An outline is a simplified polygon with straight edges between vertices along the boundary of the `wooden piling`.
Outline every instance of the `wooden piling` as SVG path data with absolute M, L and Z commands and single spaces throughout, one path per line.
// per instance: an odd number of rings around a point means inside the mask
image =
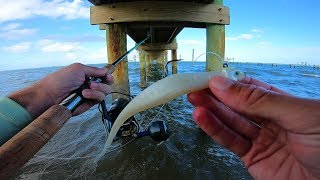
M 145 59 L 146 67 L 146 77 L 147 79 L 149 75 L 150 77 L 150 71 L 151 67 L 150 60 L 150 54 L 146 52 L 145 51 L 146 57 L 145 55 L 146 61 Z
M 225 25 L 219 24 L 207 24 L 206 29 L 207 43 L 206 52 L 208 53 L 206 57 L 206 71 L 222 70 L 223 66 L 223 60 L 225 56 Z M 223 0 L 215 0 L 213 4 L 216 5 L 223 5 Z M 213 52 L 218 54 L 221 56 L 222 60 L 215 55 L 212 54 L 207 52 Z M 223 7 L 219 7 L 219 11 L 223 11 Z M 224 21 L 224 19 L 220 19 L 220 21 Z
M 139 52 L 140 66 L 140 87 L 144 88 L 147 87 L 146 76 L 146 60 L 145 56 L 146 58 L 145 52 L 144 50 L 140 50 Z
M 173 61 L 172 64 L 172 74 L 177 74 L 177 61 Z M 177 50 L 172 50 L 171 52 L 172 54 L 171 53 L 172 60 L 177 60 Z
M 106 30 L 107 41 L 108 63 L 110 64 L 113 62 L 127 51 L 127 44 L 126 29 L 124 24 L 108 24 Z M 127 59 L 125 59 L 118 65 L 113 74 L 114 78 L 114 83 L 112 86 L 112 91 L 117 92 L 125 93 L 126 94 L 130 94 L 129 80 L 128 75 L 128 63 Z M 120 97 L 128 99 L 128 96 L 117 94 L 113 94 L 111 98 L 115 99 Z
M 166 49 L 164 52 L 164 63 L 165 65 L 168 61 L 168 51 Z
M 150 82 L 155 82 L 161 79 L 164 72 L 164 50 L 153 50 L 151 51 L 147 51 L 150 56 L 150 67 L 151 65 L 150 72 L 150 76 L 148 76 L 148 82 L 150 79 Z
M 171 52 L 171 59 L 173 60 L 177 60 L 178 56 L 177 58 L 177 49 L 172 49 Z M 177 74 L 177 61 L 173 61 L 172 64 L 172 74 Z M 174 38 L 173 43 L 176 43 L 176 39 L 175 40 Z

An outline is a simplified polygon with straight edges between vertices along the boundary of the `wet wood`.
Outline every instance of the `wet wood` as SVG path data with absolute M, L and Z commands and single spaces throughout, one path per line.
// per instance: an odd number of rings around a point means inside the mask
M 146 77 L 148 82 L 148 76 L 150 76 L 150 70 L 151 72 L 150 68 L 151 70 L 150 58 L 150 54 L 147 52 L 145 52 L 146 54 L 145 58 L 146 56 Z
M 164 63 L 165 65 L 168 61 L 168 51 L 166 49 L 164 52 Z
M 127 51 L 127 39 L 125 25 L 123 24 L 111 24 L 107 26 L 106 37 L 107 35 L 107 42 L 108 60 L 109 65 L 113 62 Z M 117 92 L 125 93 L 126 94 L 130 94 L 129 80 L 128 73 L 128 62 L 126 57 L 120 64 L 119 63 L 113 74 L 114 78 L 114 83 L 112 86 L 112 91 Z M 120 97 L 128 99 L 128 96 L 117 94 L 113 94 L 112 96 L 114 100 L 115 99 Z
M 17 134 L 0 147 L 0 179 L 7 179 L 11 177 L 27 162 L 51 139 L 72 116 L 71 112 L 63 106 L 59 105 L 55 105 L 50 108 Z
M 139 51 L 140 67 L 140 87 L 145 88 L 147 86 L 146 79 L 146 56 L 144 51 L 142 50 Z
M 133 1 L 131 0 L 89 0 L 92 4 L 97 5 L 108 4 L 115 3 L 124 2 Z M 174 1 L 181 1 L 188 2 L 188 1 L 190 2 L 205 3 L 209 4 L 213 2 L 215 0 L 171 0 Z M 147 0 L 150 1 L 157 1 L 155 0 Z
M 138 48 L 138 49 L 150 51 L 155 50 L 171 50 L 176 49 L 178 48 L 177 43 L 146 43 L 142 45 Z
M 225 55 L 225 25 L 213 24 L 207 24 L 206 33 L 207 39 L 207 43 L 206 52 L 210 52 L 217 53 L 222 59 L 222 60 L 218 57 L 215 55 L 211 54 L 207 54 L 206 65 L 206 70 L 209 71 L 222 70 L 223 66 L 223 62 Z M 223 5 L 223 0 L 217 0 L 213 2 L 215 3 L 213 4 L 219 5 Z
M 90 9 L 90 20 L 91 24 L 102 24 L 119 23 L 142 22 L 157 22 L 161 21 L 174 22 L 208 23 L 223 24 L 229 24 L 230 21 L 229 8 L 215 4 L 208 4 L 189 2 L 165 1 L 135 1 L 131 2 L 125 2 L 115 3 L 111 5 L 107 5 L 93 6 Z
M 177 61 L 173 61 L 172 64 L 172 74 L 177 74 L 178 70 L 177 69 Z M 173 60 L 177 60 L 178 59 L 177 54 L 177 50 L 172 50 L 171 53 L 171 59 Z M 175 44 L 176 43 L 176 39 L 174 39 Z
M 148 77 L 147 76 L 148 82 L 155 82 L 161 79 L 164 72 L 164 51 L 162 50 L 158 50 L 160 51 L 147 51 L 150 56 L 150 73 Z
M 107 24 L 100 24 L 99 26 L 99 30 L 106 30 L 107 28 Z

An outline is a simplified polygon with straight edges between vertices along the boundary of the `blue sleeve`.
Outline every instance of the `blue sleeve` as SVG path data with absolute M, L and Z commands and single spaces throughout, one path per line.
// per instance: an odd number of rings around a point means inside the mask
M 9 98 L 5 97 L 0 97 L 0 146 L 2 145 L 26 126 L 33 120 L 30 114 L 20 105 L 14 101 Z

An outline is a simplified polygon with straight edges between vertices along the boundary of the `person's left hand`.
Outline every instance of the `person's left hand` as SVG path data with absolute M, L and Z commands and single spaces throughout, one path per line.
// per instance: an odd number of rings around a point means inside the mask
M 98 83 L 94 82 L 90 83 L 90 89 L 86 89 L 82 91 L 82 95 L 89 100 L 78 107 L 72 115 L 77 115 L 82 113 L 87 110 L 95 104 L 101 102 L 107 94 L 111 93 L 111 86 L 110 86 L 113 82 L 113 78 L 110 74 L 106 74 L 107 71 L 106 68 L 99 68 L 87 66 L 79 63 L 75 63 L 59 70 L 60 71 L 55 72 L 40 80 L 40 81 L 29 87 L 21 90 L 9 95 L 9 97 L 21 105 L 26 108 L 33 118 L 37 117 L 53 105 L 61 103 L 70 93 L 81 86 L 85 82 L 87 77 L 104 77 L 105 84 L 103 83 Z

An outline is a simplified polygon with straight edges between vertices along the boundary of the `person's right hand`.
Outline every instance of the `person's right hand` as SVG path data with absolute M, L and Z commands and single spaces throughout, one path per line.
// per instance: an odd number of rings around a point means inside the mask
M 82 113 L 87 110 L 94 105 L 102 101 L 107 94 L 111 93 L 111 85 L 114 80 L 112 75 L 108 74 L 106 68 L 100 68 L 88 66 L 78 63 L 76 63 L 65 67 L 49 75 L 32 85 L 28 87 L 13 93 L 9 95 L 9 99 L 10 98 L 24 107 L 30 114 L 33 118 L 37 117 L 45 111 L 52 106 L 60 103 L 72 92 L 81 86 L 85 82 L 87 77 L 101 77 L 104 81 L 104 83 L 100 83 L 92 82 L 89 84 L 89 88 L 82 91 L 82 95 L 88 100 L 77 108 L 73 114 L 73 115 L 77 115 Z
M 193 116 L 198 125 L 210 136 L 217 142 L 229 149 L 239 156 L 251 175 L 256 179 L 320 179 L 320 101 L 297 98 L 271 86 L 251 78 L 247 78 L 240 82 L 233 81 L 229 79 L 221 77 L 215 77 L 210 80 L 210 89 L 209 89 L 187 95 L 189 100 L 195 107 Z

